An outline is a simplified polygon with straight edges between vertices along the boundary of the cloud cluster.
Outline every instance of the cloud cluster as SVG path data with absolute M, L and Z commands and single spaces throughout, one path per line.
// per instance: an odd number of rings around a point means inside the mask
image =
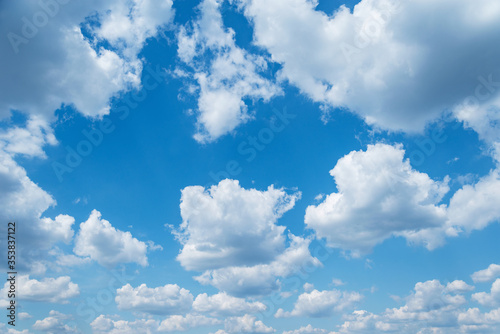
M 78 285 L 72 282 L 70 276 L 62 276 L 55 278 L 44 278 L 40 281 L 29 277 L 29 275 L 20 275 L 16 277 L 16 290 L 19 292 L 15 295 L 18 299 L 23 300 L 48 303 L 58 303 L 65 304 L 69 303 L 69 299 L 79 296 L 80 292 Z M 0 290 L 2 298 L 6 298 L 0 303 L 4 304 L 10 288 L 10 281 L 7 281 L 4 285 L 3 289 Z
M 279 309 L 274 316 L 278 318 L 289 317 L 330 317 L 336 313 L 340 313 L 345 310 L 351 308 L 358 302 L 362 300 L 363 296 L 356 292 L 350 292 L 335 290 L 337 289 L 320 291 L 315 289 L 309 292 L 306 292 L 300 295 L 295 303 L 293 310 L 291 312 L 287 312 L 282 309 Z
M 76 327 L 66 324 L 67 320 L 72 318 L 72 317 L 53 310 L 51 310 L 48 317 L 47 317 L 42 320 L 37 320 L 33 326 L 33 329 L 47 333 L 51 334 L 68 333 L 68 334 L 73 333 L 81 333 Z
M 168 284 L 164 286 L 155 288 L 148 288 L 145 283 L 134 289 L 130 284 L 126 285 L 118 289 L 115 299 L 118 308 L 122 310 L 131 310 L 139 312 L 144 312 L 154 314 L 181 314 L 191 309 L 193 301 L 193 297 L 188 290 L 181 288 L 177 285 L 173 284 Z

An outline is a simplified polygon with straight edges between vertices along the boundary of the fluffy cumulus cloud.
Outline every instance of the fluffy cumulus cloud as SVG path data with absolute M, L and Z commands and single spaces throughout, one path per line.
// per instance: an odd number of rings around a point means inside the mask
M 0 134 L 0 149 L 11 155 L 22 155 L 28 157 L 33 157 L 46 158 L 46 155 L 43 149 L 44 146 L 58 144 L 52 129 L 47 121 L 36 115 L 32 115 L 26 121 L 25 126 L 16 125 L 1 131 Z
M 272 333 L 276 331 L 273 328 L 266 326 L 263 322 L 259 320 L 254 316 L 249 315 L 245 315 L 241 317 L 230 317 L 225 320 L 224 328 L 226 333 Z
M 43 332 L 51 334 L 76 333 L 80 333 L 76 326 L 72 326 L 67 323 L 72 317 L 53 310 L 49 312 L 49 316 L 41 320 L 37 320 L 33 326 L 33 329 Z
M 148 334 L 154 333 L 158 328 L 158 321 L 151 319 L 141 319 L 133 321 L 130 321 L 115 319 L 112 317 L 108 317 L 104 315 L 100 315 L 94 320 L 90 324 L 94 334 L 123 334 L 127 333 Z
M 470 292 L 475 288 L 460 279 L 444 284 L 437 280 L 430 280 L 425 282 L 418 282 L 411 293 L 403 299 L 405 305 L 395 308 L 389 308 L 378 314 L 363 310 L 356 310 L 349 314 L 342 315 L 345 321 L 329 334 L 353 333 L 409 333 L 413 334 L 436 333 L 444 334 L 463 333 L 497 333 L 500 325 L 500 309 L 482 310 L 469 307 L 469 303 L 490 298 L 496 288 L 492 286 L 492 293 L 475 293 L 469 300 Z M 301 328 L 283 333 L 327 333 L 329 331 L 315 328 L 310 325 Z M 497 305 L 487 303 L 487 307 L 497 307 Z
M 262 302 L 248 302 L 244 300 L 246 299 L 233 297 L 223 292 L 210 296 L 204 293 L 197 296 L 193 304 L 193 310 L 200 313 L 206 313 L 215 316 L 228 316 L 243 315 L 249 313 L 253 313 L 265 311 L 266 307 Z
M 447 176 L 441 181 L 432 180 L 428 175 L 412 168 L 408 159 L 404 159 L 405 151 L 400 145 L 377 144 L 369 145 L 365 151 L 354 151 L 341 158 L 330 172 L 337 184 L 337 192 L 328 195 L 320 204 L 308 206 L 304 219 L 307 227 L 313 229 L 319 238 L 325 238 L 329 246 L 350 251 L 353 257 L 368 253 L 374 246 L 393 236 L 403 236 L 411 243 L 422 244 L 431 250 L 444 244 L 446 237 L 455 237 L 461 234 L 483 229 L 490 224 L 500 219 L 500 212 L 497 204 L 500 200 L 498 170 L 493 170 L 474 184 L 464 186 L 453 194 L 448 205 L 442 203 L 443 196 L 449 191 Z
M 287 331 L 285 331 L 281 334 L 325 334 L 332 333 L 324 329 L 315 328 L 311 325 L 310 324 L 308 325 L 295 330 Z
M 288 246 L 284 227 L 276 224 L 280 217 L 294 206 L 296 200 L 300 197 L 300 193 L 289 194 L 282 189 L 275 189 L 272 185 L 265 191 L 242 188 L 237 181 L 226 179 L 208 189 L 198 186 L 185 187 L 182 191 L 180 208 L 183 221 L 179 229 L 174 232 L 183 247 L 177 258 L 183 267 L 189 270 L 204 271 L 195 279 L 204 284 L 210 284 L 221 290 L 237 296 L 267 294 L 279 287 L 278 277 L 288 276 L 305 263 L 320 265 L 319 261 L 311 256 L 308 248 L 310 240 L 288 234 Z
M 223 322 L 221 320 L 200 315 L 188 314 L 184 316 L 178 315 L 174 315 L 169 317 L 161 322 L 158 328 L 158 332 L 174 332 L 185 331 L 189 329 L 204 326 L 211 326 L 219 324 Z
M 249 266 L 240 265 L 205 271 L 202 275 L 195 277 L 197 281 L 203 284 L 210 284 L 221 290 L 236 296 L 252 296 L 265 295 L 279 289 L 281 285 L 280 277 L 287 277 L 294 274 L 298 274 L 311 269 L 322 265 L 320 261 L 316 258 L 311 256 L 309 249 L 310 240 L 290 235 L 291 241 L 290 245 L 282 254 L 278 255 L 276 259 L 269 263 Z
M 80 2 L 46 1 L 23 3 L 9 3 L 2 6 L 3 19 L 0 25 L 0 33 L 6 37 L 0 42 L 2 49 L 6 51 L 0 68 L 4 76 L 0 83 L 0 118 L 7 117 L 12 109 L 51 120 L 54 111 L 64 105 L 72 105 L 86 116 L 101 116 L 109 112 L 110 99 L 121 92 L 140 87 L 140 77 L 143 63 L 136 57 L 148 38 L 154 36 L 158 29 L 169 23 L 173 17 L 172 1 L 168 0 L 157 2 L 140 0 L 127 2 L 109 1 Z M 17 77 L 14 82 L 6 77 Z M 109 48 L 102 47 L 109 44 Z
M 255 264 L 272 260 L 283 251 L 285 238 L 284 231 L 286 227 L 276 225 L 277 220 L 287 211 L 293 207 L 296 200 L 300 197 L 300 193 L 287 194 L 283 189 L 275 189 L 272 185 L 265 191 L 259 191 L 255 189 L 245 189 L 240 186 L 238 181 L 226 179 L 206 190 L 200 186 L 192 186 L 184 188 L 182 192 L 180 208 L 183 222 L 177 235 L 183 246 L 178 258 L 182 266 L 189 270 L 205 270 L 237 265 L 242 262 L 248 265 Z
M 484 306 L 492 307 L 496 307 L 500 306 L 500 279 L 496 279 L 494 283 L 492 284 L 491 291 L 490 293 L 484 292 L 482 292 L 476 293 L 472 295 L 472 299 L 476 301 L 480 304 Z
M 500 171 L 497 169 L 492 171 L 487 175 L 481 178 L 476 184 L 466 185 L 455 193 L 450 201 L 449 208 L 449 215 L 450 223 L 457 229 L 469 232 L 476 230 L 481 230 L 491 223 L 500 219 L 500 209 L 498 205 L 500 201 Z
M 313 229 L 319 238 L 325 238 L 330 246 L 352 251 L 355 256 L 368 252 L 377 244 L 397 233 L 441 226 L 446 222 L 446 206 L 438 204 L 448 190 L 447 181 L 440 182 L 432 180 L 428 175 L 414 170 L 408 160 L 404 160 L 404 150 L 399 146 L 377 144 L 368 146 L 367 151 L 354 151 L 340 159 L 330 173 L 334 178 L 337 185 L 337 192 L 329 195 L 320 204 L 309 206 L 306 211 L 305 220 L 307 227 Z
M 130 232 L 124 232 L 113 227 L 108 221 L 101 218 L 101 214 L 98 210 L 93 210 L 87 221 L 80 224 L 80 229 L 75 239 L 75 245 L 74 250 L 75 254 L 84 257 L 88 256 L 93 260 L 106 267 L 112 267 L 119 263 L 129 263 L 134 262 L 142 266 L 148 265 L 148 261 L 146 255 L 148 248 L 147 244 L 133 237 Z
M 55 278 L 44 278 L 40 281 L 36 279 L 31 278 L 27 275 L 18 275 L 16 282 L 16 290 L 19 292 L 15 295 L 18 299 L 23 300 L 48 303 L 60 303 L 65 304 L 69 303 L 69 299 L 79 296 L 80 293 L 78 285 L 72 282 L 70 276 L 63 276 Z M 0 291 L 3 298 L 7 297 L 10 287 L 10 283 L 8 280 Z
M 500 322 L 500 318 L 497 310 L 483 313 L 476 308 L 467 308 L 467 293 L 471 291 L 473 287 L 469 286 L 463 281 L 454 281 L 445 285 L 437 280 L 416 283 L 413 293 L 405 298 L 406 303 L 398 308 L 389 308 L 380 314 L 376 314 L 363 310 L 356 310 L 351 314 L 345 316 L 345 321 L 339 328 L 338 333 L 416 333 L 420 334 L 427 333 L 441 333 L 445 334 L 458 333 L 494 333 L 498 330 L 497 326 Z
M 38 143 L 32 146 L 28 143 L 16 144 L 10 140 L 3 142 L 0 138 L 0 186 L 2 190 L 0 194 L 0 219 L 5 222 L 16 222 L 16 234 L 19 240 L 24 240 L 16 246 L 23 254 L 23 262 L 19 264 L 23 269 L 32 270 L 38 265 L 40 271 L 44 271 L 45 266 L 44 261 L 50 248 L 59 243 L 67 243 L 71 242 L 74 232 L 72 228 L 75 220 L 69 215 L 59 215 L 54 218 L 44 217 L 42 216 L 45 211 L 56 204 L 55 199 L 28 177 L 25 169 L 14 160 L 17 154 L 24 153 L 30 156 L 39 154 Z M 0 230 L 6 233 L 7 224 L 3 224 Z M 6 248 L 5 241 L 3 238 L 0 242 L 0 246 Z M 11 150 L 8 154 L 5 149 Z
M 488 268 L 476 272 L 471 275 L 471 279 L 472 278 L 474 282 L 486 282 L 491 281 L 497 277 L 500 277 L 500 265 L 496 264 L 491 264 Z
M 191 26 L 181 28 L 178 37 L 178 54 L 181 61 L 187 65 L 190 73 L 183 73 L 197 83 L 198 107 L 197 124 L 198 130 L 194 137 L 198 141 L 203 142 L 215 140 L 219 137 L 233 130 L 239 125 L 246 122 L 253 117 L 244 100 L 248 99 L 269 101 L 272 97 L 281 93 L 280 88 L 260 74 L 266 70 L 267 62 L 262 56 L 253 55 L 235 45 L 234 31 L 224 27 L 220 9 L 222 1 L 218 0 L 203 0 L 199 6 L 200 16 L 198 20 L 193 22 Z
M 499 328 L 498 324 L 500 324 L 500 308 L 495 309 L 488 312 L 483 313 L 477 308 L 471 308 L 464 312 L 460 313 L 458 317 L 458 321 L 460 325 L 460 329 L 464 332 L 475 333 L 496 333 Z
M 274 61 L 282 65 L 281 76 L 316 101 L 332 107 L 346 107 L 360 115 L 369 123 L 387 129 L 411 131 L 421 130 L 427 122 L 440 115 L 444 109 L 453 107 L 475 91 L 480 76 L 487 78 L 497 68 L 500 49 L 495 43 L 495 36 L 500 32 L 500 25 L 496 19 L 500 13 L 500 6 L 493 0 L 471 3 L 466 0 L 426 1 L 411 2 L 384 0 L 363 0 L 351 10 L 343 6 L 330 15 L 316 9 L 318 1 L 298 0 L 288 1 L 238 0 L 239 4 L 254 27 L 254 43 L 266 49 Z M 497 90 L 493 93 L 483 89 L 482 94 L 490 99 L 500 96 Z M 478 66 L 469 66 L 472 62 Z
M 109 112 L 110 99 L 121 92 L 140 87 L 142 64 L 137 55 L 149 38 L 172 20 L 173 13 L 171 0 L 158 2 L 144 1 L 132 1 L 125 3 L 118 1 L 90 1 L 84 2 L 48 1 L 4 3 L 0 9 L 0 33 L 7 38 L 1 38 L 0 47 L 4 51 L 0 69 L 4 74 L 0 80 L 0 121 L 9 118 L 13 109 L 26 115 L 25 124 L 10 125 L 0 130 L 0 220 L 5 221 L 19 221 L 17 234 L 22 241 L 18 246 L 25 260 L 20 265 L 33 272 L 40 273 L 53 264 L 47 261 L 47 251 L 58 242 L 70 243 L 72 239 L 74 218 L 61 214 L 55 218 L 41 217 L 48 208 L 56 205 L 55 199 L 30 179 L 25 170 L 16 162 L 15 157 L 45 158 L 44 146 L 58 144 L 51 127 L 55 111 L 63 105 L 72 105 L 85 116 L 101 116 Z M 112 31 L 118 24 L 127 30 Z
M 152 319 L 139 319 L 132 321 L 121 320 L 116 316 L 109 316 L 101 315 L 94 320 L 91 324 L 94 334 L 123 334 L 128 333 L 149 334 L 154 333 L 179 332 L 183 332 L 193 328 L 218 325 L 224 323 L 221 320 L 200 315 L 192 314 L 186 314 L 185 316 L 181 315 L 172 315 L 161 321 L 162 322 Z
M 306 292 L 300 295 L 295 303 L 294 308 L 291 312 L 287 312 L 282 309 L 279 309 L 274 316 L 278 318 L 285 317 L 329 317 L 336 313 L 339 313 L 354 306 L 358 302 L 362 300 L 363 296 L 356 292 L 350 292 L 335 290 L 329 290 L 319 291 L 315 289 L 309 292 Z
M 149 288 L 144 284 L 134 288 L 129 284 L 118 289 L 115 299 L 118 308 L 122 310 L 129 310 L 154 314 L 181 314 L 191 309 L 193 301 L 193 297 L 188 290 L 181 288 L 177 285 L 173 284 L 168 284 L 164 286 L 155 288 Z

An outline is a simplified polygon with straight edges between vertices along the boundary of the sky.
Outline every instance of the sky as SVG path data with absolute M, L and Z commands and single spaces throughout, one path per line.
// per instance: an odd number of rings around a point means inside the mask
M 198 333 L 203 334 L 264 333 L 297 334 L 384 333 L 498 333 L 500 329 L 500 61 L 500 2 L 493 0 L 344 1 L 330 0 L 104 0 L 0 1 L 0 249 L 4 255 L 0 267 L 7 278 L 8 222 L 16 222 L 16 326 L 8 324 L 9 282 L 0 285 L 1 333 Z

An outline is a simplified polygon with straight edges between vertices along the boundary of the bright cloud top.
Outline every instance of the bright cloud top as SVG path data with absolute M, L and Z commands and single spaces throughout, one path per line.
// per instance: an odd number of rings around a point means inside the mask
M 52 5 L 47 5 L 42 2 L 5 4 L 9 13 L 0 26 L 0 34 L 11 37 L 2 39 L 1 45 L 6 57 L 0 66 L 4 78 L 16 76 L 17 80 L 0 80 L 0 118 L 5 118 L 12 108 L 33 115 L 38 115 L 47 120 L 51 120 L 53 113 L 63 105 L 72 105 L 81 113 L 88 116 L 100 116 L 110 113 L 110 99 L 125 91 L 140 87 L 141 81 L 142 62 L 137 55 L 149 38 L 154 36 L 159 29 L 170 23 L 173 17 L 172 0 L 165 0 L 158 2 L 133 0 L 133 2 L 110 1 L 67 2 L 63 4 L 52 0 Z M 44 25 L 29 19 L 42 15 L 48 17 Z M 30 24 L 18 19 L 25 16 Z M 45 8 L 49 8 L 50 18 L 46 13 Z M 110 44 L 109 50 L 101 45 Z
M 382 0 L 363 0 L 351 11 L 343 5 L 330 16 L 316 9 L 318 1 L 296 0 L 291 1 L 239 0 L 245 15 L 252 22 L 254 29 L 254 42 L 268 51 L 274 61 L 282 65 L 280 77 L 287 80 L 315 101 L 334 107 L 346 107 L 362 116 L 370 124 L 392 130 L 421 131 L 426 123 L 438 117 L 444 110 L 460 103 L 467 97 L 474 94 L 480 76 L 486 78 L 496 70 L 500 49 L 494 38 L 500 33 L 500 23 L 496 18 L 500 13 L 500 6 L 493 0 L 472 3 L 466 0 L 426 1 L 413 2 Z M 500 95 L 496 85 L 494 93 L 482 90 L 483 104 Z M 478 66 L 467 66 L 472 63 Z
M 129 283 L 124 286 L 117 290 L 117 294 L 115 300 L 119 309 L 126 310 L 130 310 L 155 314 L 178 314 L 183 313 L 191 308 L 193 301 L 193 297 L 188 290 L 181 288 L 175 284 L 168 284 L 162 287 L 150 288 L 143 284 L 134 289 Z
M 437 204 L 448 190 L 447 181 L 437 182 L 431 179 L 428 175 L 414 170 L 408 160 L 404 160 L 404 150 L 399 146 L 392 146 L 384 144 L 368 145 L 367 150 L 352 152 L 340 159 L 330 173 L 334 178 L 339 192 L 328 195 L 318 206 L 309 206 L 306 211 L 305 220 L 307 227 L 313 229 L 319 238 L 326 238 L 330 246 L 350 250 L 355 256 L 368 252 L 377 244 L 397 233 L 416 230 L 443 225 L 446 221 L 446 206 Z
M 246 190 L 240 186 L 238 181 L 226 179 L 206 190 L 199 186 L 186 187 L 182 191 L 180 208 L 183 221 L 177 235 L 183 246 L 178 258 L 183 267 L 189 270 L 199 270 L 214 269 L 242 264 L 250 265 L 270 261 L 283 251 L 285 239 L 284 231 L 286 227 L 276 225 L 277 220 L 287 211 L 291 209 L 300 197 L 300 193 L 287 194 L 283 189 L 275 189 L 272 185 L 265 191 L 259 191 L 255 189 Z
M 290 246 L 286 247 L 285 227 L 276 225 L 277 220 L 287 211 L 291 209 L 300 197 L 300 193 L 287 194 L 284 190 L 270 186 L 266 191 L 248 190 L 241 187 L 237 181 L 226 179 L 206 190 L 201 186 L 183 188 L 180 207 L 183 221 L 178 231 L 174 232 L 183 247 L 177 258 L 183 267 L 189 270 L 205 271 L 202 275 L 196 278 L 200 283 L 213 285 L 222 290 L 236 295 L 265 294 L 279 287 L 275 278 L 288 276 L 303 263 L 310 262 L 320 266 L 319 261 L 311 256 L 308 247 L 310 240 L 289 234 Z
M 101 214 L 98 210 L 93 210 L 87 221 L 80 224 L 80 229 L 76 237 L 74 250 L 75 254 L 84 257 L 88 256 L 93 260 L 106 267 L 112 267 L 119 263 L 127 263 L 134 262 L 142 266 L 147 266 L 148 262 L 146 254 L 148 247 L 145 243 L 133 237 L 130 232 L 124 232 L 113 227 L 107 220 L 101 219 Z

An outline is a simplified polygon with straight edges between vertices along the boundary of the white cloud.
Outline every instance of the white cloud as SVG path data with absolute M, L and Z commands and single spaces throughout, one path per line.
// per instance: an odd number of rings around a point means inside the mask
M 340 327 L 337 333 L 415 333 L 419 334 L 430 333 L 441 333 L 445 334 L 477 332 L 484 333 L 494 333 L 496 328 L 492 320 L 496 313 L 486 314 L 481 314 L 477 311 L 471 310 L 466 311 L 462 309 L 467 303 L 464 294 L 472 289 L 464 282 L 459 280 L 452 282 L 445 286 L 437 280 L 416 283 L 414 290 L 406 299 L 406 304 L 398 308 L 389 308 L 377 315 L 364 310 L 356 310 L 350 315 L 344 316 L 345 321 Z
M 299 0 L 239 0 L 247 17 L 254 27 L 254 43 L 271 53 L 272 60 L 282 65 L 280 77 L 287 80 L 315 101 L 334 107 L 346 107 L 363 117 L 368 123 L 388 129 L 411 131 L 422 130 L 427 122 L 439 116 L 443 110 L 461 102 L 465 97 L 474 93 L 478 76 L 487 76 L 497 68 L 500 49 L 494 40 L 500 31 L 500 22 L 496 19 L 500 13 L 500 6 L 493 0 L 472 3 L 466 0 L 423 1 L 413 2 L 381 0 L 364 0 L 355 6 L 353 12 L 343 6 L 330 16 L 316 9 L 317 1 Z M 497 91 L 491 96 L 500 96 Z
M 463 293 L 474 290 L 474 287 L 467 284 L 462 280 L 455 280 L 455 281 L 448 283 L 445 290 L 451 293 Z
M 173 13 L 171 0 L 166 0 L 153 4 L 149 1 L 132 1 L 125 4 L 119 1 L 96 1 L 57 3 L 47 14 L 40 2 L 24 3 L 9 3 L 2 9 L 10 13 L 0 25 L 0 35 L 11 36 L 0 41 L 4 56 L 0 69 L 4 75 L 0 81 L 0 118 L 6 117 L 12 108 L 32 115 L 37 115 L 46 120 L 51 120 L 56 109 L 60 108 L 62 104 L 72 105 L 83 114 L 89 116 L 101 116 L 109 112 L 110 99 L 121 92 L 140 87 L 140 77 L 142 69 L 142 63 L 137 56 L 149 37 L 155 36 L 157 28 L 171 22 Z M 47 17 L 46 23 L 32 25 L 35 15 Z M 92 16 L 99 24 L 88 24 L 87 17 Z M 110 50 L 96 44 L 100 42 L 110 43 Z M 22 16 L 31 22 L 31 31 L 23 21 Z M 109 27 L 127 28 L 120 33 Z M 85 27 L 89 39 L 82 34 L 81 26 Z M 12 42 L 13 38 L 21 43 Z M 14 81 L 6 79 L 16 77 Z
M 155 36 L 159 30 L 163 29 L 172 22 L 174 13 L 172 9 L 173 0 L 167 0 L 156 1 L 148 0 L 133 0 L 131 9 L 130 3 L 120 2 L 113 2 L 110 6 L 110 10 L 102 14 L 101 21 L 101 25 L 96 29 L 95 34 L 99 37 L 122 49 L 126 57 L 134 59 L 140 51 L 148 38 Z
M 219 324 L 222 322 L 219 320 L 214 318 L 210 318 L 202 315 L 197 315 L 187 314 L 186 316 L 176 315 L 171 316 L 161 322 L 158 331 L 161 332 L 172 332 L 185 331 L 189 329 L 204 326 L 210 326 Z
M 230 317 L 225 320 L 224 328 L 227 333 L 272 333 L 276 331 L 272 328 L 267 326 L 261 321 L 257 320 L 255 316 L 245 315 L 241 317 Z
M 25 170 L 15 162 L 12 156 L 0 149 L 0 185 L 2 189 L 0 193 L 0 219 L 4 221 L 16 222 L 16 233 L 23 242 L 18 244 L 19 249 L 23 254 L 23 261 L 20 265 L 29 267 L 36 261 L 44 257 L 45 252 L 58 242 L 68 243 L 72 240 L 74 219 L 66 215 L 59 215 L 54 219 L 42 217 L 43 212 L 56 203 L 52 196 L 42 189 L 29 178 Z M 0 240 L 0 246 L 5 247 L 5 240 Z M 8 224 L 4 224 L 1 228 L 6 230 Z
M 177 259 L 185 269 L 204 272 L 195 279 L 204 284 L 210 284 L 230 294 L 238 296 L 267 294 L 279 287 L 278 277 L 288 276 L 306 262 L 316 265 L 320 265 L 319 261 L 311 256 L 308 247 L 311 240 L 289 235 L 289 246 L 286 245 L 285 227 L 276 224 L 278 219 L 286 212 L 291 209 L 300 197 L 300 192 L 289 194 L 282 189 L 275 189 L 272 185 L 265 191 L 242 188 L 237 181 L 226 179 L 206 190 L 199 186 L 186 187 L 182 191 L 180 208 L 183 221 L 179 229 L 173 232 L 183 247 Z
M 294 305 L 294 309 L 290 312 L 287 312 L 282 309 L 279 309 L 274 316 L 278 318 L 287 317 L 328 317 L 352 307 L 358 302 L 362 300 L 363 296 L 356 292 L 350 292 L 335 290 L 329 290 L 319 291 L 315 289 L 309 292 L 306 292 L 300 295 Z
M 31 278 L 27 275 L 20 275 L 16 277 L 16 290 L 19 292 L 15 295 L 17 299 L 48 303 L 60 303 L 65 304 L 69 302 L 68 299 L 78 296 L 80 294 L 78 285 L 72 282 L 70 276 L 63 276 L 55 278 L 44 278 L 40 281 Z M 10 284 L 8 280 L 1 291 L 1 295 L 6 297 L 9 290 Z
M 408 312 L 425 312 L 434 310 L 456 308 L 466 303 L 465 298 L 459 294 L 455 294 L 456 291 L 449 291 L 449 288 L 453 288 L 453 284 L 447 287 L 443 286 L 437 279 L 424 282 L 420 282 L 415 285 L 414 292 L 407 299 L 407 304 L 403 307 L 399 309 L 394 309 L 394 317 L 400 316 L 400 314 Z
M 49 312 L 49 317 L 42 320 L 37 320 L 33 326 L 33 329 L 51 334 L 76 333 L 80 333 L 76 327 L 69 325 L 65 323 L 66 320 L 71 319 L 71 316 L 66 315 L 53 310 Z
M 197 125 L 198 130 L 194 137 L 199 142 L 213 141 L 225 134 L 232 131 L 239 125 L 246 122 L 252 118 L 244 99 L 269 101 L 272 97 L 281 94 L 281 89 L 258 73 L 265 71 L 268 62 L 262 57 L 251 54 L 235 45 L 233 30 L 224 28 L 220 8 L 222 1 L 212 0 L 205 0 L 198 6 L 201 14 L 198 20 L 192 23 L 192 27 L 182 27 L 178 35 L 178 54 L 180 59 L 193 70 L 192 76 L 199 86 Z M 206 57 L 213 58 L 209 62 Z
M 500 279 L 496 279 L 495 282 L 493 282 L 490 293 L 482 292 L 476 293 L 472 295 L 472 299 L 476 301 L 480 304 L 484 306 L 494 307 L 499 306 L 500 306 Z
M 113 227 L 107 220 L 101 219 L 101 214 L 98 210 L 93 210 L 87 221 L 80 224 L 80 229 L 76 237 L 74 251 L 76 255 L 84 257 L 88 256 L 93 260 L 104 266 L 111 267 L 119 263 L 127 263 L 134 262 L 142 266 L 147 266 L 148 264 L 146 253 L 147 249 L 146 243 L 133 238 L 130 232 L 124 232 Z
M 0 23 L 0 33 L 7 38 L 0 40 L 0 46 L 4 52 L 0 68 L 3 75 L 0 81 L 0 119 L 6 119 L 14 109 L 26 115 L 26 124 L 8 127 L 0 132 L 0 184 L 3 190 L 0 196 L 0 218 L 4 221 L 17 221 L 25 224 L 19 230 L 19 237 L 26 242 L 19 244 L 19 249 L 24 255 L 24 262 L 19 265 L 32 271 L 43 272 L 47 265 L 52 265 L 47 260 L 47 250 L 60 241 L 69 243 L 73 235 L 73 218 L 65 215 L 59 215 L 55 219 L 42 217 L 43 213 L 57 202 L 51 196 L 28 178 L 26 171 L 13 160 L 16 155 L 45 158 L 44 146 L 58 144 L 50 124 L 55 119 L 54 111 L 64 105 L 72 105 L 85 116 L 101 116 L 109 112 L 110 99 L 121 92 L 140 87 L 142 64 L 137 55 L 149 37 L 156 33 L 156 29 L 172 20 L 171 0 L 153 4 L 149 1 L 131 1 L 125 5 L 119 1 L 93 1 L 62 3 L 52 0 L 48 6 L 46 2 L 10 2 L 1 9 L 8 14 Z M 126 18 L 129 22 L 126 41 L 103 30 L 114 18 L 122 17 L 126 7 L 130 11 Z M 88 17 L 93 16 L 100 24 L 89 24 Z M 110 44 L 113 51 L 96 46 Z M 87 38 L 81 31 L 82 25 L 86 28 Z M 45 16 L 46 21 L 32 22 L 37 18 L 42 21 Z M 29 245 L 29 249 L 22 245 Z
M 0 132 L 0 148 L 12 156 L 17 154 L 21 154 L 30 157 L 46 158 L 46 155 L 42 148 L 46 145 L 53 145 L 57 144 L 57 141 L 50 126 L 46 121 L 35 115 L 32 115 L 26 122 L 25 127 L 17 126 L 12 127 Z
M 499 170 L 492 170 L 489 174 L 482 178 L 475 185 L 465 185 L 454 194 L 450 201 L 449 208 L 449 215 L 450 223 L 458 229 L 468 232 L 475 230 L 480 230 L 484 228 L 489 224 L 500 219 L 500 208 L 498 204 L 500 201 L 500 179 Z
M 0 330 L 4 330 L 4 333 L 7 334 L 30 334 L 32 333 L 28 330 L 27 329 L 20 331 L 11 328 L 7 328 L 6 330 L 7 325 L 3 323 L 0 323 Z M 11 327 L 10 325 L 9 327 Z
M 296 330 L 286 331 L 285 331 L 281 334 L 324 334 L 331 333 L 328 331 L 323 329 L 315 328 L 311 325 L 309 323 L 309 325 L 302 327 Z
M 489 325 L 494 325 L 500 323 L 500 308 L 491 311 L 486 313 L 482 313 L 478 308 L 470 308 L 465 312 L 459 313 L 458 319 L 459 323 L 466 329 L 471 329 L 471 332 L 475 330 L 481 329 L 487 332 Z
M 202 315 L 188 314 L 184 316 L 180 315 L 172 315 L 160 322 L 153 319 L 139 319 L 132 321 L 120 320 L 118 316 L 109 316 L 101 315 L 98 317 L 90 324 L 94 334 L 126 334 L 130 333 L 145 334 L 171 332 L 181 332 L 186 331 L 192 328 L 217 325 L 223 323 L 219 319 L 207 317 Z
M 341 286 L 347 284 L 340 279 L 334 278 L 332 280 L 332 284 L 335 286 Z
M 32 317 L 29 313 L 25 312 L 20 312 L 18 315 L 20 320 L 24 320 L 32 318 Z
M 252 266 L 235 266 L 206 271 L 195 279 L 203 284 L 210 284 L 221 290 L 236 296 L 261 295 L 267 295 L 280 288 L 281 281 L 278 277 L 287 277 L 296 273 L 301 274 L 307 270 L 323 265 L 319 260 L 311 256 L 309 249 L 310 240 L 290 235 L 291 242 L 289 247 L 273 261 L 267 264 L 260 264 Z
M 234 265 L 242 263 L 249 265 L 270 261 L 283 251 L 285 238 L 284 233 L 285 227 L 276 225 L 277 220 L 287 211 L 293 207 L 296 200 L 300 198 L 300 193 L 288 194 L 283 189 L 275 189 L 272 185 L 265 191 L 259 191 L 255 189 L 246 190 L 240 186 L 238 181 L 226 179 L 206 190 L 200 186 L 185 187 L 182 191 L 180 208 L 183 221 L 177 235 L 183 246 L 181 251 L 177 258 L 183 267 L 189 270 L 199 270 L 212 269 Z
M 304 283 L 303 288 L 305 292 L 310 292 L 314 290 L 314 285 L 310 283 L 306 283 L 308 282 Z
M 114 320 L 104 315 L 101 315 L 91 322 L 91 326 L 94 334 L 126 334 L 130 333 L 139 334 L 150 334 L 155 332 L 158 328 L 158 321 L 151 319 L 141 319 L 133 321 L 119 320 Z
M 375 245 L 394 235 L 420 230 L 431 227 L 441 227 L 446 221 L 446 206 L 438 204 L 448 190 L 447 181 L 439 182 L 432 180 L 428 175 L 414 170 L 408 160 L 404 160 L 404 150 L 399 146 L 392 146 L 384 144 L 368 145 L 367 151 L 354 151 L 340 159 L 330 173 L 334 178 L 339 192 L 329 194 L 321 204 L 309 206 L 306 211 L 305 220 L 307 227 L 313 229 L 319 238 L 326 238 L 329 246 L 350 250 L 355 256 L 369 252 Z
M 75 256 L 71 254 L 67 255 L 60 255 L 57 259 L 56 261 L 57 265 L 67 267 L 75 266 L 79 266 L 90 263 L 91 259 L 88 257 L 83 258 Z
M 500 265 L 496 264 L 491 264 L 487 269 L 481 270 L 474 273 L 471 276 L 474 282 L 487 282 L 492 280 L 500 276 Z
M 129 310 L 154 314 L 159 314 L 163 315 L 170 314 L 180 314 L 190 310 L 193 302 L 193 297 L 188 290 L 181 288 L 175 284 L 168 284 L 164 286 L 153 288 L 148 288 L 145 283 L 134 289 L 130 284 L 127 284 L 117 290 L 117 294 L 115 300 L 118 308 L 122 310 Z
M 263 311 L 267 308 L 262 302 L 248 302 L 244 299 L 230 296 L 222 291 L 220 293 L 210 296 L 204 293 L 197 296 L 193 304 L 193 310 L 199 313 L 206 313 L 218 317 L 223 317 L 248 314 Z

